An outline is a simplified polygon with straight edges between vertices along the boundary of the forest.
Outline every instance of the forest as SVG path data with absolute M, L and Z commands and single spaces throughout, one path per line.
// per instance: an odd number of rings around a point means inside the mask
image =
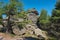
M 42 9 L 40 14 L 36 9 L 37 8 L 27 9 L 29 10 L 24 10 L 24 6 L 22 2 L 19 0 L 9 0 L 9 3 L 5 4 L 4 2 L 0 2 L 0 40 L 9 40 L 13 39 L 11 40 L 60 40 L 60 0 L 57 0 L 56 5 L 55 3 L 55 7 L 56 8 L 52 9 L 52 11 L 51 15 L 49 15 L 46 9 Z M 5 35 L 9 35 L 13 37 L 9 39 L 6 39 L 10 37 L 8 37 L 5 39 L 3 38 L 5 37 L 1 37 L 1 34 L 7 36 Z M 16 39 L 15 37 L 16 35 Z

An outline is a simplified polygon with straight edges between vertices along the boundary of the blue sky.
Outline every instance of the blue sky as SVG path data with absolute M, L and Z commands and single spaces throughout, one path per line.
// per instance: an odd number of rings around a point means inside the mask
M 38 10 L 39 14 L 43 8 L 44 9 L 48 11 L 48 15 L 49 13 L 51 16 L 52 9 L 54 9 L 56 2 L 56 0 L 22 0 L 22 1 L 24 5 L 24 9 L 26 10 L 32 8 L 36 8 L 36 10 Z M 8 2 L 8 0 L 4 0 L 2 1 Z M 0 0 L 1 1 L 3 0 Z
M 39 12 L 40 13 L 42 9 L 44 9 L 48 11 L 49 12 L 47 13 L 51 15 L 52 9 L 54 9 L 55 8 L 56 0 L 22 0 L 22 1 L 24 4 L 25 11 L 26 10 L 30 8 L 36 8 Z

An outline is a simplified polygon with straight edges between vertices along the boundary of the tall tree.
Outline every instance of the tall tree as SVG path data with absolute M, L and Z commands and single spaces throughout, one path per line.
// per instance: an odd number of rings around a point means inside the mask
M 43 30 L 47 29 L 48 26 L 46 25 L 49 25 L 49 20 L 50 16 L 48 16 L 47 12 L 44 8 L 41 12 L 41 13 L 38 19 L 37 20 L 37 26 L 41 29 L 45 29 Z
M 52 25 L 54 31 L 52 31 L 56 33 L 52 33 L 56 36 L 57 40 L 59 40 L 60 30 L 59 32 L 60 28 L 60 0 L 58 0 L 56 4 L 55 8 L 52 12 L 52 16 L 51 19 L 52 23 L 53 27 Z
M 7 25 L 6 30 L 7 33 L 12 33 L 12 31 L 11 20 L 10 20 L 12 15 L 16 15 L 15 14 L 17 15 L 19 10 L 20 12 L 22 9 L 22 3 L 18 0 L 9 0 L 9 3 L 4 5 L 3 7 L 2 7 L 5 12 L 6 14 L 7 12 L 8 18 L 7 23 L 6 27 Z M 2 3 L 2 5 L 3 5 L 3 4 Z
M 52 22 L 56 23 L 60 23 L 59 19 L 60 21 L 60 1 L 57 1 L 55 8 L 52 12 Z
M 39 19 L 40 24 L 41 23 L 45 23 L 47 19 L 47 12 L 44 8 L 41 12 Z
M 60 10 L 60 0 L 57 0 L 57 1 L 55 9 Z

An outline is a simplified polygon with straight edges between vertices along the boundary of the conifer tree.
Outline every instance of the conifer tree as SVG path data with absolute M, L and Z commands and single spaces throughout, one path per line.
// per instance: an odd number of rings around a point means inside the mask
M 16 15 L 17 15 L 19 10 L 21 11 L 22 9 L 22 3 L 18 0 L 9 0 L 9 2 L 8 3 L 4 5 L 4 4 L 4 3 L 0 5 L 3 5 L 2 7 L 0 6 L 0 7 L 4 10 L 1 10 L 0 8 L 1 13 L 0 11 L 1 15 L 2 13 L 2 11 L 4 11 L 4 14 L 5 12 L 8 16 L 8 18 L 6 28 L 6 32 L 8 33 L 12 33 L 12 29 L 11 20 L 10 21 L 11 16 Z
M 53 9 L 52 14 L 51 21 L 52 23 L 50 24 L 54 25 L 52 27 L 53 29 L 52 30 L 54 35 L 56 36 L 57 40 L 59 40 L 60 38 L 59 37 L 60 33 L 59 29 L 60 31 L 60 0 L 58 0 L 56 4 L 55 9 Z M 55 33 L 54 34 L 54 32 L 55 32 Z

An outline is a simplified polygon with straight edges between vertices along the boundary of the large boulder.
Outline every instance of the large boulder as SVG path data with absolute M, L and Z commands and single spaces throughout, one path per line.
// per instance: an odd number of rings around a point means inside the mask
M 19 35 L 20 35 L 20 32 L 18 31 L 20 31 L 18 27 L 19 26 L 12 26 L 13 32 L 14 34 Z
M 34 34 L 34 30 L 37 28 L 36 24 L 27 24 L 26 27 L 27 31 L 31 34 Z
M 12 29 L 13 29 L 13 33 L 17 35 L 24 35 L 22 34 L 26 33 L 26 29 L 24 28 L 20 30 L 18 26 L 13 26 Z

